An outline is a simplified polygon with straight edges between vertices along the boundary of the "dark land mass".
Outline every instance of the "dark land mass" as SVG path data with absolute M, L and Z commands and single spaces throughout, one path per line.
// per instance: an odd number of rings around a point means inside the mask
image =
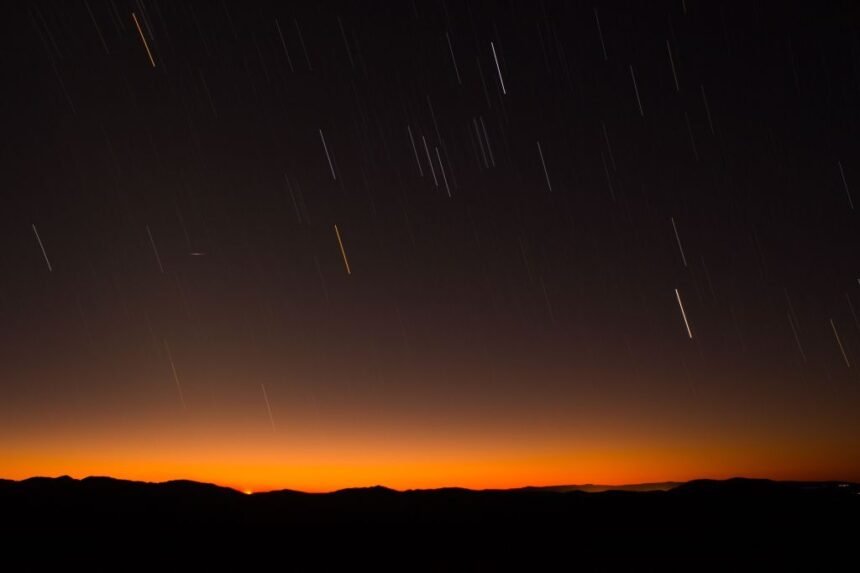
M 591 484 L 569 485 L 537 486 L 531 486 L 507 491 L 530 490 L 536 490 L 560 492 L 580 491 L 585 492 L 628 491 L 648 492 L 649 491 L 664 491 L 672 489 L 682 484 L 682 482 L 657 482 L 655 483 L 649 483 L 622 485 L 609 485 Z
M 145 554 L 162 544 L 223 535 L 232 536 L 231 546 L 255 538 L 255 552 L 288 550 L 296 560 L 310 547 L 298 539 L 326 540 L 329 550 L 312 555 L 318 563 L 342 559 L 359 566 L 391 557 L 393 546 L 408 555 L 402 569 L 493 569 L 555 563 L 575 564 L 587 570 L 658 568 L 671 563 L 686 568 L 736 570 L 807 567 L 828 570 L 826 563 L 857 564 L 860 540 L 860 484 L 841 482 L 784 482 L 738 478 L 722 481 L 698 480 L 680 484 L 647 484 L 594 493 L 573 488 L 599 488 L 604 486 L 566 486 L 492 490 L 444 489 L 397 491 L 383 487 L 356 488 L 321 494 L 284 490 L 248 495 L 228 488 L 188 481 L 148 483 L 93 477 L 80 480 L 62 477 L 18 481 L 0 480 L 0 540 L 15 535 L 49 541 L 80 535 L 90 540 L 124 537 L 126 546 Z M 361 551 L 345 551 L 343 543 L 359 545 Z M 278 538 L 276 546 L 260 540 Z

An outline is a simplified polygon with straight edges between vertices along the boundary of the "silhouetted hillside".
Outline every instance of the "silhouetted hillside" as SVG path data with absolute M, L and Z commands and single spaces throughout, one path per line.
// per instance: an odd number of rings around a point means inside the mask
M 608 491 L 637 491 L 641 492 L 656 491 L 666 491 L 678 486 L 682 482 L 660 482 L 656 483 L 651 483 L 620 485 L 608 485 L 592 484 L 570 485 L 536 486 L 531 486 L 519 489 L 536 489 L 548 491 L 563 492 L 575 491 L 592 492 L 594 493 Z
M 412 536 L 407 543 L 422 545 L 441 534 L 447 541 L 432 546 L 433 559 L 453 550 L 480 551 L 480 563 L 499 563 L 506 554 L 546 556 L 571 549 L 580 563 L 625 563 L 696 562 L 703 557 L 719 563 L 729 554 L 752 551 L 765 565 L 792 558 L 837 555 L 856 543 L 860 513 L 860 485 L 835 482 L 777 482 L 766 480 L 733 479 L 724 481 L 698 480 L 678 485 L 671 490 L 629 491 L 618 489 L 596 493 L 538 488 L 475 491 L 457 488 L 397 491 L 382 487 L 354 488 L 319 495 L 288 490 L 247 495 L 231 489 L 184 480 L 155 484 L 96 477 L 79 480 L 63 477 L 0 482 L 0 505 L 4 532 L 55 534 L 151 530 L 168 536 L 178 533 L 186 536 L 212 532 L 302 532 L 327 538 L 339 535 L 358 536 L 380 531 Z

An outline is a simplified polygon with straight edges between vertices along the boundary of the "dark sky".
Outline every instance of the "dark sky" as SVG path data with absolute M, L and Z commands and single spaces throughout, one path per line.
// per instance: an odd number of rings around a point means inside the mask
M 860 479 L 860 273 L 858 267 L 860 9 L 852 2 L 444 2 L 229 2 L 89 0 L 78 2 L 23 2 L 4 15 L 0 246 L 0 476 L 107 474 L 142 479 L 192 478 L 255 489 L 282 487 L 316 490 L 380 483 L 396 487 L 464 486 L 485 487 L 581 482 L 628 482 L 740 475 L 801 479 Z

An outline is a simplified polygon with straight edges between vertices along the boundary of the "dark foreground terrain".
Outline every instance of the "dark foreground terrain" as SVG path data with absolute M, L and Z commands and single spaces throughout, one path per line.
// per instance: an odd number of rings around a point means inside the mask
M 362 566 L 386 563 L 402 570 L 437 569 L 555 568 L 565 570 L 658 569 L 671 564 L 687 569 L 756 570 L 856 570 L 860 548 L 860 484 L 834 482 L 782 482 L 742 479 L 720 481 L 698 480 L 655 491 L 568 491 L 568 487 L 481 491 L 451 488 L 400 492 L 380 487 L 352 489 L 323 494 L 281 491 L 248 495 L 227 488 L 187 481 L 153 484 L 94 477 L 79 480 L 63 477 L 0 482 L 0 532 L 4 541 L 15 537 L 48 542 L 79 538 L 111 548 L 106 540 L 114 540 L 143 556 L 167 544 L 185 550 L 201 538 L 210 540 L 204 558 L 224 548 L 211 540 L 229 538 L 229 547 L 249 547 L 254 555 L 288 555 L 294 564 L 310 557 L 319 565 L 334 560 Z M 327 549 L 312 549 L 321 542 Z

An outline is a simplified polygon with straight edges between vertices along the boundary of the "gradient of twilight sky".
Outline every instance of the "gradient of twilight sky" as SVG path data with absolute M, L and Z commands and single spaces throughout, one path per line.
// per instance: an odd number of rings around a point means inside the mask
M 0 59 L 9 78 L 2 101 L 0 272 L 0 477 L 108 475 L 141 480 L 196 479 L 255 491 L 282 488 L 318 491 L 377 484 L 398 488 L 456 486 L 479 488 L 580 483 L 616 484 L 733 476 L 860 480 L 860 290 L 858 252 L 860 49 L 857 6 L 719 5 L 694 0 L 650 3 L 623 10 L 611 3 L 455 2 L 307 3 L 90 0 L 84 4 L 38 1 L 12 9 Z

